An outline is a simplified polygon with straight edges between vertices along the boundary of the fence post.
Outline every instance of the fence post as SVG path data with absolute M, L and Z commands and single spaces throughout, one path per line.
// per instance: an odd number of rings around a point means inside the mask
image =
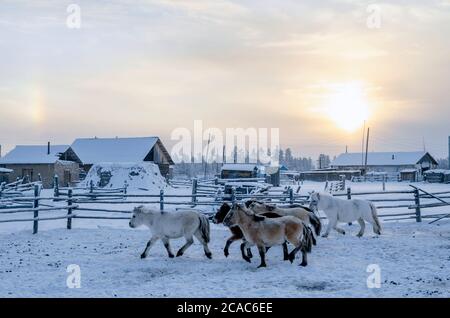
M 416 209 L 415 207 L 416 213 L 416 222 L 422 222 L 421 211 L 420 198 L 420 194 L 418 189 L 415 189 L 414 192 L 415 201 Z
M 294 204 L 294 192 L 292 188 L 289 188 L 288 192 L 289 194 L 290 203 L 291 205 Z
M 92 179 L 90 182 L 90 193 L 93 193 L 94 191 L 94 183 Z
M 164 211 L 164 190 L 160 190 L 160 210 L 161 212 Z
M 67 220 L 67 229 L 72 229 L 72 217 L 73 207 L 72 209 L 73 201 L 72 199 L 73 195 L 73 190 L 74 189 L 70 188 L 68 190 L 68 201 L 67 199 L 68 207 L 68 216 L 69 216 Z
M 123 192 L 125 196 L 127 193 L 128 184 L 126 180 L 125 180 L 124 185 L 124 189 Z
M 215 185 L 218 185 L 219 183 L 219 178 L 217 177 L 215 177 L 214 182 Z
M 33 214 L 34 214 L 33 229 L 33 234 L 37 234 L 38 232 L 38 222 L 37 218 L 39 217 L 39 211 L 36 210 L 39 208 L 39 201 L 38 196 L 39 198 L 40 187 L 39 185 L 35 185 L 34 188 L 34 194 L 33 209 L 35 209 Z
M 233 207 L 236 201 L 236 190 L 233 186 L 231 189 L 231 201 Z
M 347 190 L 347 199 L 350 200 L 352 199 L 351 187 L 348 187 Z
M 194 178 L 192 182 L 192 205 L 195 206 L 196 206 L 197 198 L 196 196 L 197 192 L 198 183 L 198 179 Z
M 59 197 L 59 180 L 58 175 L 55 175 L 54 178 L 54 197 Z
M 386 190 L 386 180 L 387 176 L 385 175 L 383 175 L 382 185 L 383 189 L 383 192 L 387 191 Z

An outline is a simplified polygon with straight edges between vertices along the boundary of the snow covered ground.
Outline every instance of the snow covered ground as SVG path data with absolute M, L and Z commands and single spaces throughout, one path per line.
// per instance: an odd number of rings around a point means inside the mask
M 383 222 L 383 235 L 377 238 L 368 227 L 365 238 L 357 239 L 358 226 L 343 225 L 347 232 L 346 237 L 333 232 L 328 239 L 321 238 L 309 259 L 310 263 L 307 268 L 298 267 L 299 260 L 293 265 L 282 261 L 281 248 L 274 248 L 268 252 L 268 269 L 256 269 L 259 260 L 256 254 L 252 264 L 245 263 L 240 257 L 239 244 L 232 245 L 230 258 L 224 258 L 222 250 L 229 232 L 224 226 L 212 225 L 211 242 L 210 247 L 213 253 L 213 259 L 209 260 L 204 256 L 201 246 L 197 243 L 190 248 L 182 258 L 168 259 L 164 248 L 160 242 L 152 249 L 148 259 L 142 261 L 139 257 L 149 237 L 148 231 L 144 229 L 135 230 L 128 228 L 126 220 L 114 221 L 81 220 L 75 219 L 73 231 L 64 229 L 65 221 L 41 222 L 39 234 L 31 235 L 31 223 L 12 223 L 0 224 L 0 297 L 450 297 L 450 220 L 446 219 L 436 224 L 408 222 Z M 79 265 L 81 270 L 81 289 L 69 289 L 66 284 L 67 266 L 73 264 Z M 368 274 L 367 267 L 373 264 L 378 265 L 381 271 L 381 288 L 370 289 L 367 285 Z M 380 184 L 353 184 L 354 191 L 371 191 L 380 190 Z M 420 184 L 430 191 L 446 191 L 450 186 Z M 304 184 L 304 191 L 323 188 L 323 183 Z M 407 184 L 388 184 L 388 190 L 409 188 Z M 185 242 L 178 240 L 172 242 L 174 251 Z M 448 208 L 442 209 L 438 212 L 450 212 Z

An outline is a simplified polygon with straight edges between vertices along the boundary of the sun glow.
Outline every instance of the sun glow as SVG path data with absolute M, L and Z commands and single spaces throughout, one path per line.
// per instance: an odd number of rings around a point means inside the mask
M 333 85 L 332 90 L 325 103 L 324 111 L 329 118 L 340 128 L 349 132 L 353 132 L 362 126 L 365 120 L 367 120 L 370 114 L 369 109 L 369 105 L 364 86 L 359 82 L 350 82 Z

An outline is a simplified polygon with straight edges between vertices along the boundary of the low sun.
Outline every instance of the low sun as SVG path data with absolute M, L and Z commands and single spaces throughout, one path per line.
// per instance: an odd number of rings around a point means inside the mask
M 326 101 L 324 110 L 327 115 L 338 127 L 349 132 L 353 132 L 362 126 L 365 120 L 367 120 L 369 116 L 369 106 L 364 87 L 360 82 L 349 82 L 333 85 L 332 90 Z

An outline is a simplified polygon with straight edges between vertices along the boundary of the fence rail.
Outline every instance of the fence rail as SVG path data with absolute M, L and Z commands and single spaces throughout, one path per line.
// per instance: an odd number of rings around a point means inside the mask
M 240 202 L 252 198 L 277 204 L 307 204 L 308 196 L 300 194 L 300 186 L 295 192 L 293 188 L 278 189 L 264 193 L 249 193 L 245 194 L 237 193 L 233 187 L 232 192 L 228 194 L 219 191 L 212 193 L 200 194 L 196 191 L 191 194 L 166 194 L 163 190 L 158 194 L 128 194 L 126 188 L 114 189 L 103 191 L 92 186 L 85 188 L 79 187 L 74 189 L 81 192 L 75 193 L 73 188 L 59 188 L 55 186 L 54 196 L 41 196 L 41 185 L 34 184 L 34 196 L 23 196 L 0 198 L 0 215 L 12 215 L 22 213 L 32 213 L 34 217 L 23 219 L 19 218 L 7 219 L 0 219 L 0 223 L 23 222 L 33 222 L 33 234 L 38 233 L 39 222 L 66 219 L 67 223 L 67 229 L 71 229 L 73 219 L 125 220 L 130 218 L 124 215 L 133 213 L 127 205 L 142 204 L 157 204 L 162 211 L 168 206 L 180 207 L 192 209 L 196 207 L 216 207 L 225 202 Z M 409 209 L 415 211 L 394 213 L 390 212 L 380 213 L 379 217 L 386 221 L 415 219 L 419 223 L 423 219 L 436 219 L 450 216 L 443 213 L 422 215 L 423 209 L 449 206 L 443 199 L 450 191 L 432 193 L 428 193 L 418 188 L 398 191 L 352 192 L 352 188 L 347 188 L 347 192 L 335 194 L 336 197 L 343 197 L 350 199 L 357 197 L 363 197 L 375 203 L 379 210 Z M 45 212 L 63 212 L 65 215 L 51 216 L 41 216 Z M 443 195 L 440 202 L 428 202 L 436 199 L 438 195 Z M 199 186 L 198 181 L 193 180 L 193 190 L 197 185 L 197 191 Z M 107 205 L 125 206 L 127 207 L 114 209 Z M 392 195 L 405 195 L 405 197 L 396 198 Z M 91 211 L 103 214 L 104 215 L 92 215 Z M 211 189 L 216 190 L 215 186 L 208 185 Z M 391 204 L 395 202 L 400 204 Z

